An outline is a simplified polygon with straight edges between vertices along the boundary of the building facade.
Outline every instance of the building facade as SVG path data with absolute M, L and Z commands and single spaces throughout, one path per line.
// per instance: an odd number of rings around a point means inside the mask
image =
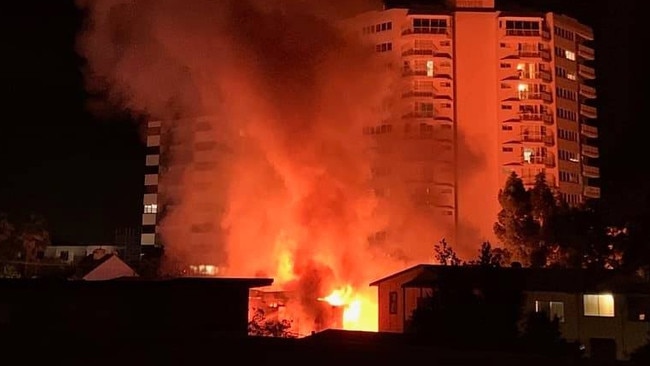
M 408 8 L 385 8 L 360 14 L 343 22 L 344 28 L 355 33 L 370 45 L 394 72 L 397 84 L 386 106 L 389 117 L 381 121 L 370 121 L 361 131 L 380 156 L 372 168 L 372 186 L 382 209 L 395 210 L 393 204 L 410 207 L 422 227 L 432 227 L 430 238 L 417 234 L 402 241 L 418 240 L 427 244 L 407 255 L 425 261 L 430 241 L 446 237 L 461 255 L 473 254 L 479 243 L 486 240 L 495 242 L 493 226 L 500 208 L 497 196 L 510 172 L 516 172 L 530 188 L 537 173 L 544 172 L 548 181 L 568 203 L 576 205 L 600 197 L 599 178 L 595 97 L 593 31 L 570 17 L 551 13 L 527 13 L 495 10 L 493 0 L 447 1 L 446 5 Z M 164 210 L 171 209 L 180 189 L 192 186 L 197 201 L 193 208 L 206 211 L 205 218 L 174 229 L 164 226 L 195 248 L 208 243 L 219 202 L 206 202 L 199 192 L 207 186 L 215 184 L 211 152 L 216 143 L 209 132 L 210 124 L 199 118 L 185 121 L 192 126 L 170 134 L 159 120 L 148 123 L 145 187 L 143 205 L 141 245 L 145 248 L 162 244 L 158 225 Z M 388 227 L 368 237 L 372 241 L 398 240 L 391 234 L 401 229 Z M 397 248 L 409 245 L 397 242 Z
M 523 316 L 532 312 L 544 312 L 552 317 L 558 317 L 560 330 L 563 337 L 569 341 L 576 341 L 585 346 L 587 354 L 602 359 L 611 358 L 626 359 L 638 348 L 647 342 L 647 335 L 650 330 L 650 296 L 648 292 L 650 284 L 647 279 L 620 277 L 612 271 L 595 271 L 558 269 L 504 268 L 483 268 L 475 266 L 452 266 L 418 265 L 370 283 L 378 288 L 378 327 L 380 332 L 404 333 L 408 328 L 413 312 L 423 300 L 430 297 L 445 286 L 451 286 L 455 289 L 465 289 L 470 293 L 480 293 L 483 285 L 489 287 L 496 283 L 501 288 L 511 288 L 522 293 L 521 312 Z
M 600 198 L 597 137 L 594 78 L 594 36 L 590 28 L 567 16 L 551 13 L 528 13 L 495 10 L 493 0 L 465 1 L 447 1 L 446 5 L 408 8 L 388 8 L 361 14 L 345 23 L 350 30 L 358 33 L 363 40 L 375 45 L 376 52 L 399 74 L 400 81 L 392 108 L 394 119 L 370 125 L 363 131 L 376 141 L 407 141 L 402 150 L 415 153 L 404 153 L 402 159 L 380 159 L 394 165 L 379 170 L 400 174 L 407 193 L 416 204 L 435 212 L 433 220 L 454 226 L 454 239 L 466 245 L 481 240 L 494 240 L 492 228 L 499 210 L 497 193 L 513 170 L 530 187 L 538 173 L 545 172 L 548 181 L 569 204 L 575 205 Z M 382 177 L 375 182 L 382 196 Z

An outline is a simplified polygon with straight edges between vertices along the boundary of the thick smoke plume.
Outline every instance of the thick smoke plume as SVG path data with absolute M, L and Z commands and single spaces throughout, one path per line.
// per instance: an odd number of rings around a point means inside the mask
M 378 6 L 374 1 L 238 0 L 106 0 L 79 3 L 88 13 L 88 27 L 79 39 L 79 51 L 88 61 L 86 73 L 88 90 L 100 92 L 116 106 L 163 121 L 163 150 L 161 157 L 166 167 L 161 173 L 161 196 L 166 197 L 162 234 L 168 256 L 184 264 L 216 264 L 225 276 L 269 276 L 302 295 L 303 306 L 342 285 L 366 288 L 369 281 L 408 264 L 429 259 L 433 242 L 439 239 L 446 228 L 437 228 L 435 221 L 417 215 L 402 187 L 389 187 L 397 198 L 382 208 L 368 184 L 377 160 L 377 149 L 369 148 L 369 140 L 362 135 L 363 128 L 394 117 L 385 113 L 399 76 L 374 53 L 374 46 L 362 44 L 333 21 L 357 11 Z M 369 236 L 387 227 L 399 228 L 391 245 L 370 240 Z M 425 153 L 436 154 L 428 146 Z

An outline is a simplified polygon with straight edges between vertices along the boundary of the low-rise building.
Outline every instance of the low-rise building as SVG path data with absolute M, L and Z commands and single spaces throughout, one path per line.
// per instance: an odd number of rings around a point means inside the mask
M 378 288 L 379 331 L 403 333 L 408 328 L 412 313 L 423 300 L 431 296 L 443 286 L 464 286 L 475 291 L 474 287 L 489 283 L 505 288 L 509 287 L 522 293 L 522 314 L 545 311 L 550 316 L 558 318 L 560 330 L 566 340 L 579 342 L 584 346 L 588 355 L 603 358 L 628 359 L 631 353 L 646 342 L 650 329 L 650 283 L 644 279 L 611 271 L 598 271 L 558 269 L 506 268 L 485 268 L 477 266 L 456 266 L 418 265 L 370 283 Z

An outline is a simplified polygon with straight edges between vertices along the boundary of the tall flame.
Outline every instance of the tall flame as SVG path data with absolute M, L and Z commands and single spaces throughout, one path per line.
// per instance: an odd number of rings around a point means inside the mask
M 328 295 L 318 300 L 328 302 L 331 306 L 344 307 L 343 316 L 343 327 L 345 330 L 378 331 L 377 305 L 376 300 L 367 295 L 363 295 L 353 289 L 351 285 L 347 285 L 333 291 Z

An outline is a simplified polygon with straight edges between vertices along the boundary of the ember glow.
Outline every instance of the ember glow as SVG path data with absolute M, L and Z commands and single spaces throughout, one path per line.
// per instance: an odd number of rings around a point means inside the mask
M 100 0 L 79 2 L 89 15 L 86 31 L 79 38 L 79 51 L 88 60 L 85 72 L 88 89 L 106 96 L 110 107 L 118 106 L 150 119 L 163 121 L 161 157 L 167 164 L 160 174 L 158 204 L 165 213 L 159 223 L 167 258 L 189 265 L 212 265 L 222 277 L 274 277 L 273 290 L 293 294 L 285 309 L 300 323 L 301 333 L 309 332 L 315 319 L 321 319 L 324 302 L 344 307 L 343 325 L 344 329 L 377 330 L 376 289 L 367 287 L 371 281 L 415 263 L 429 260 L 432 243 L 444 236 L 436 221 L 414 209 L 411 198 L 401 180 L 385 190 L 392 192 L 391 200 L 381 203 L 369 184 L 378 158 L 376 142 L 361 132 L 367 127 L 395 117 L 387 109 L 400 76 L 376 54 L 374 44 L 364 44 L 341 29 L 333 19 L 367 7 L 381 8 L 381 2 L 372 0 L 327 1 L 291 0 L 192 0 L 192 7 L 184 0 Z M 433 150 L 414 151 L 419 145 L 408 145 L 409 154 L 433 154 Z M 394 145 L 393 151 L 402 151 L 402 145 Z M 377 235 L 388 230 L 391 236 Z

